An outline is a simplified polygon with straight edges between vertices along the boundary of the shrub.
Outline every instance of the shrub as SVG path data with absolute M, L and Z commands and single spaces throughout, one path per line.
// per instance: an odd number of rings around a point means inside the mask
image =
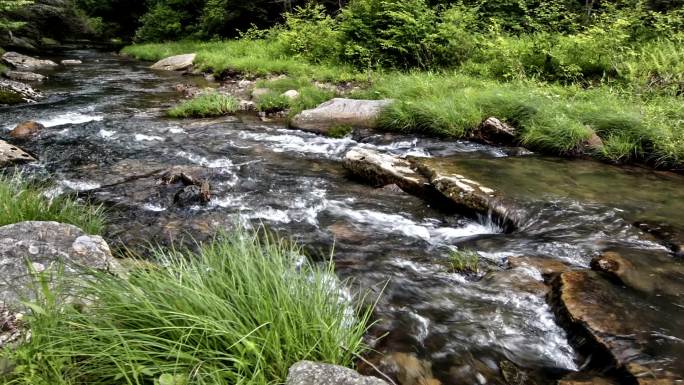
M 183 21 L 184 17 L 183 13 L 175 10 L 163 4 L 158 3 L 140 19 L 141 27 L 136 31 L 135 38 L 136 41 L 162 41 L 178 39 L 182 37 L 184 33 Z
M 419 66 L 426 67 L 430 64 L 430 54 L 428 50 L 428 39 L 434 33 L 436 24 L 436 12 L 423 0 L 408 0 L 404 1 L 388 0 L 352 0 L 343 10 L 340 16 L 340 30 L 343 36 L 343 57 L 347 60 L 362 68 L 377 66 L 384 66 L 406 68 Z
M 261 112 L 272 113 L 282 111 L 287 109 L 290 105 L 290 99 L 286 96 L 283 95 L 276 92 L 269 92 L 259 97 L 256 103 L 256 109 Z
M 279 32 L 278 39 L 289 53 L 298 55 L 311 62 L 317 63 L 336 60 L 340 55 L 340 34 L 337 29 L 337 22 L 325 13 L 325 8 L 319 4 L 309 3 L 304 7 L 296 7 L 294 12 L 285 14 L 286 29 Z
M 239 102 L 233 96 L 221 94 L 214 92 L 199 95 L 191 100 L 185 101 L 178 105 L 167 111 L 167 116 L 174 118 L 203 117 L 208 117 L 221 116 L 237 112 L 239 108 Z
M 69 196 L 62 196 L 54 198 L 46 197 L 44 189 L 40 186 L 26 180 L 17 174 L 12 176 L 0 175 L 0 226 L 26 221 L 53 221 L 75 225 L 90 234 L 101 234 L 105 224 L 103 207 L 82 205 Z
M 285 242 L 239 230 L 229 235 L 220 235 L 214 241 L 201 245 L 197 254 L 184 250 L 157 250 L 154 256 L 161 264 L 135 268 L 125 279 L 95 272 L 81 284 L 80 295 L 93 299 L 83 312 L 74 306 L 59 306 L 48 299 L 32 306 L 28 319 L 33 337 L 12 356 L 19 361 L 14 373 L 13 384 L 169 384 L 269 384 L 284 383 L 289 367 L 299 360 L 310 360 L 350 366 L 356 356 L 365 350 L 362 342 L 370 312 L 351 305 L 333 271 L 332 263 L 318 268 L 302 258 L 301 249 Z

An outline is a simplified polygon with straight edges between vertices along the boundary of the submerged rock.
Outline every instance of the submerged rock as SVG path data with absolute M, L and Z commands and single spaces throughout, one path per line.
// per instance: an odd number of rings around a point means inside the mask
M 419 359 L 414 354 L 398 352 L 387 355 L 381 359 L 377 367 L 381 373 L 390 377 L 396 385 L 439 385 L 440 381 L 433 377 L 432 364 L 428 361 Z
M 354 128 L 374 128 L 381 112 L 393 103 L 393 100 L 358 100 L 350 99 L 336 98 L 324 103 L 313 109 L 303 111 L 292 119 L 290 124 L 292 128 L 323 134 L 327 134 L 330 129 L 341 126 L 350 126 Z
M 673 251 L 678 256 L 684 256 L 684 230 L 676 228 L 665 223 L 657 223 L 646 221 L 639 221 L 634 223 L 634 226 L 651 235 L 657 240 Z
M 22 82 L 43 82 L 46 78 L 46 76 L 37 73 L 22 71 L 17 71 L 9 70 L 4 73 L 5 77 L 11 80 Z
M 673 314 L 677 312 L 671 303 L 646 302 L 642 296 L 611 282 L 600 273 L 589 271 L 572 271 L 563 273 L 555 282 L 554 301 L 561 318 L 569 322 L 571 330 L 577 331 L 574 338 L 580 349 L 592 354 L 594 359 L 609 367 L 614 367 L 643 384 L 653 381 L 664 384 L 674 384 L 675 379 L 681 380 L 684 369 L 681 353 L 684 349 L 682 330 L 684 330 L 684 319 L 670 319 L 665 314 Z
M 513 127 L 494 117 L 490 117 L 485 120 L 477 129 L 472 132 L 469 139 L 492 145 L 515 145 L 517 141 L 517 130 Z
M 12 164 L 21 163 L 32 162 L 37 160 L 35 158 L 18 147 L 10 144 L 4 141 L 0 140 L 0 167 L 4 167 Z
M 45 126 L 40 123 L 33 121 L 27 121 L 17 125 L 9 134 L 12 138 L 17 139 L 25 140 L 45 129 Z
M 2 55 L 2 60 L 7 64 L 19 70 L 31 71 L 32 70 L 49 68 L 58 67 L 57 63 L 50 60 L 44 60 L 35 58 L 15 52 L 10 51 Z
M 675 263 L 667 253 L 650 250 L 639 250 L 624 249 L 617 251 L 608 251 L 594 258 L 591 263 L 593 269 L 607 273 L 625 285 L 637 290 L 650 294 L 676 296 L 684 296 L 684 267 L 679 263 Z
M 34 102 L 43 97 L 41 93 L 35 90 L 30 86 L 24 83 L 6 79 L 0 79 L 0 104 L 14 104 Z
M 157 62 L 150 67 L 150 68 L 159 70 L 176 71 L 188 70 L 193 66 L 196 56 L 195 52 L 191 54 L 187 54 L 179 55 L 168 57 Z
M 38 273 L 47 272 L 56 272 L 56 268 L 63 268 L 66 274 L 77 273 L 81 268 L 92 269 L 116 273 L 121 271 L 119 264 L 113 257 L 108 245 L 100 236 L 88 235 L 76 226 L 54 222 L 22 222 L 15 224 L 0 227 L 0 293 L 5 303 L 11 305 L 17 305 L 19 300 L 31 295 L 29 286 L 32 280 L 32 270 Z
M 388 383 L 376 377 L 364 376 L 353 370 L 345 367 L 334 365 L 305 361 L 301 361 L 294 364 L 289 370 L 285 385 L 388 385 Z
M 426 190 L 429 186 L 429 181 L 423 176 L 412 169 L 409 161 L 391 155 L 378 152 L 374 150 L 362 148 L 354 148 L 345 154 L 344 163 L 344 167 L 356 176 L 361 178 L 377 187 L 389 185 L 397 185 L 403 190 L 409 193 L 422 196 L 426 194 Z

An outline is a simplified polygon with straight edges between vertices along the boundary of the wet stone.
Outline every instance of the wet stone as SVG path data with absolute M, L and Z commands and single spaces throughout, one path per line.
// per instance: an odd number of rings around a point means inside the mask
M 518 130 L 495 117 L 489 117 L 475 130 L 471 134 L 469 139 L 491 145 L 515 145 L 517 141 L 516 135 Z
M 636 379 L 643 378 L 665 381 L 674 378 L 682 379 L 684 372 L 684 319 L 673 319 L 665 314 L 676 314 L 675 305 L 667 301 L 659 301 L 655 298 L 645 299 L 642 294 L 635 292 L 616 284 L 600 273 L 589 271 L 573 271 L 563 273 L 554 283 L 557 298 L 553 301 L 561 318 L 569 322 L 570 329 L 576 331 L 574 339 L 581 349 L 592 354 L 595 360 L 603 358 L 601 364 L 613 367 Z
M 300 361 L 292 366 L 289 370 L 285 385 L 388 385 L 388 383 L 376 377 L 363 376 L 351 369 L 340 366 L 306 361 Z
M 29 71 L 37 69 L 58 67 L 57 63 L 50 60 L 43 60 L 20 54 L 16 52 L 10 52 L 3 53 L 2 59 L 5 63 L 19 70 L 27 70 Z
M 19 139 L 23 140 L 27 139 L 45 129 L 45 126 L 40 123 L 33 121 L 26 121 L 18 125 L 10 132 L 10 136 L 15 139 Z
M 0 140 L 0 167 L 3 167 L 18 163 L 23 163 L 35 161 L 37 160 L 35 158 L 18 147 L 10 144 L 4 141 Z

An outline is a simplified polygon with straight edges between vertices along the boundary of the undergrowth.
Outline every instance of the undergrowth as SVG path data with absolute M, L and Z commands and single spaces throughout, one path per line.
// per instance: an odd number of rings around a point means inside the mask
M 238 111 L 239 107 L 239 103 L 236 98 L 231 96 L 214 92 L 210 93 L 205 93 L 183 102 L 167 111 L 167 116 L 174 118 L 205 117 L 212 117 L 232 114 Z

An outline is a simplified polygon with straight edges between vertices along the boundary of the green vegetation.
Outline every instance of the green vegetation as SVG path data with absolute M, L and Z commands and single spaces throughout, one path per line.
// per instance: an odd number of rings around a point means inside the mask
M 90 234 L 101 234 L 105 224 L 103 208 L 83 205 L 75 201 L 72 197 L 64 196 L 53 198 L 46 197 L 44 189 L 34 183 L 27 181 L 19 175 L 8 176 L 0 174 L 0 226 L 26 221 L 55 221 L 63 223 L 73 224 Z
M 276 92 L 270 92 L 259 97 L 256 101 L 256 106 L 257 110 L 261 112 L 272 113 L 282 111 L 287 109 L 290 105 L 290 100 L 287 96 L 280 94 Z
M 22 96 L 14 92 L 4 90 L 0 90 L 0 105 L 4 104 L 8 105 L 24 103 Z M 6 66 L 2 68 L 0 68 L 0 72 L 4 72 L 6 70 Z
M 640 162 L 664 168 L 680 168 L 684 160 L 684 7 L 672 4 L 623 0 L 611 4 L 594 2 L 583 4 L 562 0 L 548 2 L 499 0 L 476 4 L 472 1 L 435 3 L 423 0 L 353 0 L 336 15 L 330 13 L 330 5 L 313 2 L 285 13 L 281 24 L 266 30 L 251 29 L 239 39 L 204 43 L 188 41 L 127 47 L 123 52 L 152 61 L 173 54 L 198 52 L 197 64 L 204 70 L 225 73 L 236 71 L 250 75 L 287 74 L 288 78 L 260 83 L 273 91 L 261 103 L 260 110 L 279 110 L 289 105 L 291 115 L 335 96 L 336 92 L 314 84 L 320 81 L 342 84 L 350 82 L 363 89 L 351 95 L 357 98 L 392 98 L 399 101 L 386 111 L 380 122 L 382 129 L 460 138 L 477 128 L 484 119 L 494 116 L 518 129 L 518 142 L 532 150 L 551 154 L 592 156 L 614 162 Z M 301 97 L 287 103 L 279 94 L 290 89 L 299 90 Z
M 7 16 L 10 13 L 33 3 L 33 0 L 0 0 L 0 31 L 9 31 L 17 29 L 23 26 L 25 23 L 9 19 Z
M 167 116 L 174 118 L 205 117 L 209 117 L 220 116 L 234 113 L 238 111 L 239 107 L 239 102 L 232 96 L 212 92 L 199 95 L 190 100 L 185 101 L 178 105 L 167 111 Z
M 448 259 L 449 264 L 452 271 L 460 273 L 477 273 L 479 270 L 478 263 L 479 265 L 479 255 L 476 251 L 465 249 L 463 250 L 456 250 L 450 253 Z
M 339 125 L 331 128 L 328 132 L 328 136 L 334 138 L 343 138 L 352 133 L 354 128 L 348 125 Z
M 344 300 L 330 262 L 325 268 L 312 265 L 304 261 L 300 249 L 285 242 L 239 230 L 231 234 L 218 236 L 214 241 L 200 246 L 197 254 L 184 250 L 157 250 L 155 256 L 159 264 L 131 271 L 126 279 L 94 272 L 80 284 L 80 295 L 93 301 L 85 306 L 62 305 L 56 293 L 44 292 L 39 302 L 32 306 L 27 321 L 33 337 L 15 352 L 5 351 L 6 355 L 17 364 L 7 384 L 94 384 L 282 384 L 292 363 L 305 359 L 350 366 L 357 355 L 364 351 L 362 337 L 366 330 L 370 311 L 362 311 Z

